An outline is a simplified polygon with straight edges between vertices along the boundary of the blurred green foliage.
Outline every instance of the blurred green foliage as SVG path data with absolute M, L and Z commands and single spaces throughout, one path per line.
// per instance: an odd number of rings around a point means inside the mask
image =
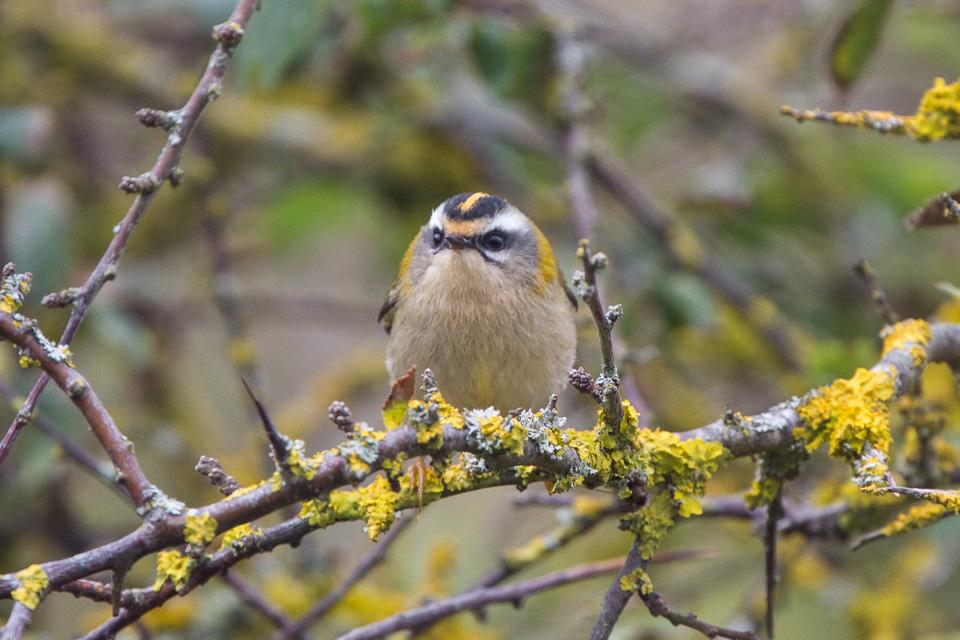
M 222 97 L 206 111 L 184 157 L 185 183 L 177 190 L 164 186 L 74 343 L 75 359 L 135 446 L 149 478 L 193 507 L 219 498 L 192 467 L 200 454 L 216 457 L 243 482 L 257 481 L 267 468 L 266 448 L 228 355 L 241 336 L 253 344 L 261 392 L 282 430 L 316 448 L 336 445 L 340 435 L 324 418 L 330 400 L 345 400 L 359 419 L 376 422 L 387 385 L 377 312 L 404 249 L 436 204 L 457 192 L 485 190 L 508 198 L 541 224 L 569 276 L 575 268 L 576 225 L 565 187 L 566 159 L 548 144 L 565 132 L 556 33 L 580 29 L 591 143 L 619 154 L 638 187 L 668 215 L 685 222 L 746 292 L 772 300 L 803 364 L 788 368 L 751 317 L 738 313 L 711 284 L 675 265 L 652 232 L 595 184 L 599 217 L 592 246 L 611 256 L 603 297 L 626 308 L 619 327 L 626 371 L 662 429 L 691 429 L 721 416 L 727 408 L 750 414 L 875 361 L 881 323 L 850 267 L 865 257 L 902 316 L 930 317 L 947 298 L 934 284 L 954 279 L 959 242 L 953 229 L 905 231 L 900 219 L 942 191 L 955 191 L 960 181 L 953 148 L 793 122 L 779 117 L 778 106 L 887 109 L 910 114 L 935 75 L 955 75 L 960 59 L 960 12 L 949 4 L 775 2 L 696 0 L 644 3 L 595 0 L 558 4 L 540 12 L 531 4 L 502 1 L 262 1 L 226 77 Z M 136 108 L 177 108 L 195 84 L 211 51 L 210 26 L 228 16 L 232 3 L 9 0 L 0 5 L 0 242 L 4 256 L 36 276 L 29 312 L 54 336 L 67 316 L 35 304 L 44 293 L 82 284 L 130 202 L 116 187 L 120 177 L 149 169 L 164 137 L 135 123 Z M 786 540 L 778 638 L 945 638 L 960 625 L 953 597 L 959 584 L 956 518 L 914 535 L 909 545 L 886 541 L 851 555 L 843 543 Z M 0 470 L 0 573 L 77 552 L 125 534 L 139 523 L 135 515 L 30 426 Z M 483 575 L 501 552 L 552 526 L 544 511 L 512 508 L 513 490 L 503 489 L 431 505 L 360 596 L 335 609 L 322 638 L 420 599 L 428 550 L 451 538 L 457 547 L 447 583 L 459 590 Z M 671 604 L 722 625 L 745 613 L 759 620 L 763 548 L 745 524 L 695 520 L 681 525 L 668 546 L 714 548 L 715 558 L 653 568 L 651 576 Z M 243 565 L 238 571 L 287 613 L 302 612 L 370 547 L 359 528 L 347 525 Z M 493 609 L 487 626 L 465 618 L 435 629 L 433 637 L 585 637 L 608 581 L 600 580 L 531 599 L 521 611 Z M 148 616 L 146 624 L 159 638 L 264 637 L 271 628 L 219 582 Z M 87 631 L 106 617 L 106 607 L 55 595 L 34 617 L 35 637 L 65 637 Z M 786 493 L 793 501 L 845 499 L 843 469 L 818 458 Z M 629 540 L 603 525 L 540 568 L 551 569 L 624 553 Z M 38 412 L 95 456 L 98 446 L 71 407 L 51 387 Z M 622 637 L 690 637 L 637 607 L 624 614 Z M 916 612 L 886 619 L 868 605 L 893 587 L 920 594 Z M 743 461 L 711 481 L 710 493 L 738 493 L 748 488 L 754 470 Z M 229 270 L 216 275 L 204 221 L 221 220 Z M 0 377 L 25 394 L 37 375 L 19 370 L 10 349 L 0 355 Z M 248 333 L 234 336 L 214 304 L 215 293 L 235 297 Z M 596 334 L 583 314 L 579 362 L 597 371 Z M 592 424 L 594 408 L 571 396 L 560 401 L 572 423 Z M 142 561 L 132 571 L 129 584 L 151 584 L 153 567 Z M 937 401 L 953 407 L 952 386 Z M 831 72 L 850 90 L 836 93 Z M 955 422 L 943 434 L 957 442 Z

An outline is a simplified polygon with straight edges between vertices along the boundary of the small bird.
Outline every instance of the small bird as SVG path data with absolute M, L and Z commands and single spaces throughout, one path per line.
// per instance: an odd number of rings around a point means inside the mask
M 575 314 L 578 302 L 567 284 L 547 239 L 532 221 L 503 199 L 483 193 L 464 193 L 452 197 L 433 210 L 429 221 L 412 241 L 401 262 L 399 273 L 380 311 L 379 320 L 389 335 L 386 365 L 392 380 L 400 377 L 412 366 L 432 369 L 446 401 L 461 408 L 495 408 L 502 411 L 543 406 L 551 393 L 562 391 L 576 354 Z

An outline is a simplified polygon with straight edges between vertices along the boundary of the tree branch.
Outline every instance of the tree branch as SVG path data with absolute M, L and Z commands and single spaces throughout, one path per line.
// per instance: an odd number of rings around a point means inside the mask
M 401 630 L 417 628 L 461 612 L 480 609 L 489 605 L 499 603 L 511 603 L 518 606 L 531 595 L 559 587 L 573 582 L 585 580 L 604 575 L 617 570 L 622 565 L 622 558 L 572 567 L 529 580 L 510 585 L 492 588 L 480 588 L 433 602 L 418 608 L 402 612 L 372 624 L 355 629 L 341 636 L 336 640 L 369 640 L 382 637 Z
M 639 541 L 635 541 L 632 546 L 617 575 L 606 593 L 596 622 L 591 633 L 590 640 L 608 640 L 622 612 L 630 598 L 635 592 L 631 590 L 624 590 L 620 579 L 627 578 L 636 570 L 640 569 L 646 571 L 649 565 L 649 560 L 642 559 Z
M 259 0 L 240 0 L 227 22 L 214 28 L 213 36 L 218 43 L 198 84 L 182 109 L 168 113 L 165 120 L 147 117 L 157 112 L 138 112 L 138 118 L 148 126 L 168 124 L 169 132 L 167 141 L 154 165 L 148 172 L 137 178 L 124 178 L 121 182 L 121 189 L 138 194 L 125 216 L 115 228 L 113 239 L 83 286 L 67 295 L 54 294 L 46 299 L 52 307 L 72 303 L 74 307 L 58 344 L 70 345 L 94 298 L 106 282 L 115 278 L 120 260 L 132 235 L 162 184 L 169 179 L 175 187 L 183 175 L 179 165 L 185 145 L 204 107 L 219 96 L 225 71 L 252 13 L 259 5 Z M 35 384 L 0 444 L 0 466 L 5 459 L 16 437 L 29 422 L 40 396 L 50 379 L 45 371 Z

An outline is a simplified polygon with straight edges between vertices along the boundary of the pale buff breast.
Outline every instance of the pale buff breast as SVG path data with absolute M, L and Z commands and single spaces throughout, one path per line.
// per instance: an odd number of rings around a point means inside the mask
M 415 364 L 420 372 L 429 367 L 435 372 L 441 394 L 455 406 L 471 408 L 493 406 L 504 412 L 518 407 L 538 408 L 546 404 L 549 394 L 562 390 L 575 356 L 576 339 L 573 309 L 559 282 L 551 282 L 541 294 L 529 284 L 513 282 L 500 270 L 487 269 L 478 253 L 449 251 L 443 254 L 424 274 L 418 285 L 403 292 L 399 301 L 387 350 L 387 368 L 393 378 L 397 378 Z

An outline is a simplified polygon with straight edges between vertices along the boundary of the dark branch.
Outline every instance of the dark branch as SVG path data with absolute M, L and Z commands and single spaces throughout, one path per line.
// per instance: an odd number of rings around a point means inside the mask
M 616 571 L 622 565 L 622 558 L 577 566 L 548 574 L 544 576 L 505 586 L 479 589 L 436 601 L 415 609 L 402 612 L 375 623 L 351 631 L 341 636 L 336 640 L 369 640 L 382 637 L 401 630 L 418 628 L 449 616 L 465 611 L 473 611 L 496 603 L 509 603 L 519 606 L 529 596 L 574 582 L 590 579 Z
M 636 570 L 641 569 L 645 572 L 649 565 L 649 560 L 644 560 L 641 555 L 639 542 L 634 542 L 617 575 L 605 595 L 598 618 L 591 633 L 590 640 L 608 640 L 622 612 L 634 591 L 622 589 L 621 578 L 626 578 Z

